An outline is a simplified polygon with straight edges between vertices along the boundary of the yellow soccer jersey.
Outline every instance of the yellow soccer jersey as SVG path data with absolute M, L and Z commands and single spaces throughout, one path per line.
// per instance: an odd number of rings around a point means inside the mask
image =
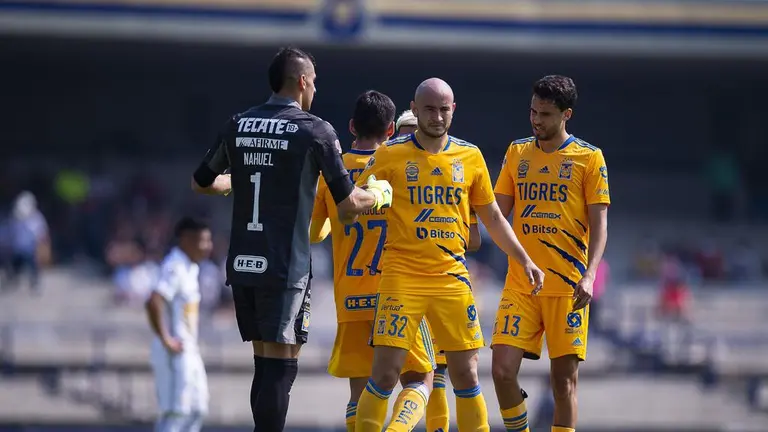
M 588 205 L 601 203 L 610 204 L 610 199 L 606 164 L 601 150 L 571 135 L 557 151 L 550 153 L 543 153 L 534 137 L 513 141 L 507 150 L 502 168 L 494 192 L 514 197 L 513 228 L 521 243 L 531 258 L 547 275 L 540 296 L 569 296 L 587 268 L 588 227 Z M 531 288 L 520 265 L 511 258 L 504 288 L 529 293 Z
M 314 223 L 322 223 L 330 217 L 334 268 L 334 288 L 338 322 L 374 320 L 375 302 L 382 266 L 381 258 L 387 231 L 387 225 L 384 217 L 385 209 L 377 211 L 369 210 L 359 216 L 357 222 L 345 226 L 338 220 L 336 206 L 325 181 L 320 177 L 312 218 Z M 343 160 L 353 182 L 355 182 L 375 150 L 352 150 L 343 155 Z
M 465 257 L 470 223 L 470 208 L 490 204 L 495 200 L 485 160 L 477 147 L 451 136 L 442 152 L 433 154 L 423 149 L 417 141 L 415 135 L 411 134 L 396 138 L 379 147 L 358 179 L 358 184 L 363 185 L 370 174 L 389 181 L 393 189 L 393 205 L 387 211 L 387 236 L 381 265 L 388 279 L 392 275 L 403 275 L 416 292 L 428 295 L 431 291 L 436 295 L 451 292 L 465 292 L 470 286 Z

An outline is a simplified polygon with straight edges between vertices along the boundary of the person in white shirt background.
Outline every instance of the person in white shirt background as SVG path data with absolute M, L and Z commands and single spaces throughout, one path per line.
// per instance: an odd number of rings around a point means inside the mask
M 159 411 L 156 432 L 195 432 L 201 429 L 204 417 L 207 412 L 209 399 L 206 374 L 198 346 L 198 328 L 200 299 L 199 264 L 210 256 L 212 248 L 212 236 L 209 227 L 204 223 L 191 218 L 183 218 L 176 224 L 175 235 L 178 243 L 167 255 L 161 265 L 158 283 L 153 289 L 146 303 L 149 322 L 155 335 L 151 348 L 151 363 L 155 377 Z
M 30 191 L 22 191 L 14 201 L 10 217 L 3 225 L 6 232 L 8 247 L 10 254 L 11 271 L 8 278 L 8 285 L 15 288 L 18 277 L 26 270 L 29 274 L 29 285 L 33 292 L 39 293 L 39 271 L 42 264 L 39 260 L 50 252 L 50 247 L 48 231 L 48 225 L 45 218 L 38 208 L 35 196 Z M 41 255 L 41 251 L 46 253 Z

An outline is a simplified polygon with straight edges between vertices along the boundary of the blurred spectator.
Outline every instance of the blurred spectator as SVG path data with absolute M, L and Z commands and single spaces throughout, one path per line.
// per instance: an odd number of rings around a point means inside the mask
M 729 254 L 730 258 L 730 267 L 728 270 L 729 276 L 732 280 L 739 281 L 753 281 L 762 277 L 763 267 L 761 256 L 759 252 L 752 243 L 747 240 L 742 240 L 736 246 L 733 251 Z
M 662 271 L 662 278 L 660 295 L 658 307 L 658 313 L 660 317 L 667 320 L 687 322 L 690 299 L 690 290 L 686 281 L 686 275 L 685 268 L 677 257 L 671 253 L 666 253 L 664 259 L 664 263 Z
M 660 276 L 661 266 L 661 251 L 657 242 L 647 238 L 639 247 L 635 252 L 632 264 L 632 273 L 634 278 L 642 280 L 656 279 Z
M 39 272 L 41 267 L 49 264 L 51 260 L 51 250 L 48 231 L 48 225 L 45 218 L 39 210 L 35 196 L 31 192 L 25 191 L 18 195 L 14 202 L 10 218 L 7 223 L 6 230 L 10 254 L 10 271 L 8 281 L 9 287 L 14 287 L 20 275 L 26 270 L 30 277 L 29 283 L 32 291 L 39 292 Z
M 702 278 L 706 280 L 720 280 L 724 278 L 725 274 L 725 270 L 724 259 L 721 251 L 717 244 L 713 241 L 709 240 L 703 244 L 695 254 L 695 260 Z
M 604 257 L 598 266 L 593 285 L 593 295 L 590 307 L 589 321 L 590 329 L 598 331 L 602 328 L 600 320 L 600 316 L 602 304 L 602 299 L 610 279 L 610 267 L 606 259 Z
M 119 237 L 110 242 L 107 252 L 107 261 L 113 268 L 113 282 L 116 288 L 114 300 L 119 304 L 140 304 L 145 301 L 151 289 L 155 284 L 159 275 L 159 263 L 148 258 L 143 244 L 139 240 Z
M 710 188 L 712 212 L 713 216 L 716 221 L 725 222 L 733 220 L 738 201 L 741 183 L 738 163 L 735 156 L 729 151 L 720 148 L 711 154 L 709 162 L 707 166 L 707 176 Z

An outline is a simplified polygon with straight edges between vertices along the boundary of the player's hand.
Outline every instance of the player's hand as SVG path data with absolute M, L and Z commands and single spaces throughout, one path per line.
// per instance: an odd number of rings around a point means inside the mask
M 180 354 L 183 350 L 183 343 L 179 340 L 175 338 L 169 337 L 163 341 L 163 344 L 168 351 L 173 354 Z
M 523 267 L 530 284 L 534 286 L 534 287 L 531 293 L 533 295 L 537 295 L 541 290 L 543 286 L 544 277 L 545 277 L 544 273 L 537 267 L 533 261 L 529 260 Z
M 593 293 L 593 287 L 594 279 L 590 276 L 585 276 L 577 283 L 574 291 L 573 300 L 574 298 L 573 311 L 581 309 L 585 307 L 591 302 Z
M 376 180 L 375 175 L 370 175 L 366 181 L 367 190 L 374 194 L 376 201 L 374 208 L 377 210 L 390 207 L 392 202 L 392 188 L 388 181 L 384 180 Z

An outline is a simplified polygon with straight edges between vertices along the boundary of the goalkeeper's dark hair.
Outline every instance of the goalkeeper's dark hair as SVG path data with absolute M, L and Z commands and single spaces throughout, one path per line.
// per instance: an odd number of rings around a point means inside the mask
M 385 137 L 388 129 L 394 120 L 396 111 L 395 103 L 386 95 L 380 92 L 373 90 L 368 90 L 359 96 L 356 101 L 355 108 L 352 119 L 354 128 L 358 138 L 378 138 Z
M 542 78 L 535 82 L 533 86 L 533 93 L 541 99 L 550 101 L 557 106 L 560 111 L 564 111 L 575 106 L 578 97 L 575 83 L 571 78 L 559 75 L 550 75 Z
M 310 65 L 315 66 L 315 59 L 311 54 L 294 47 L 285 47 L 280 49 L 274 57 L 269 67 L 268 71 L 269 81 L 271 89 L 275 94 L 282 90 L 289 79 L 293 79 L 297 80 L 302 74 L 307 75 L 310 70 Z

